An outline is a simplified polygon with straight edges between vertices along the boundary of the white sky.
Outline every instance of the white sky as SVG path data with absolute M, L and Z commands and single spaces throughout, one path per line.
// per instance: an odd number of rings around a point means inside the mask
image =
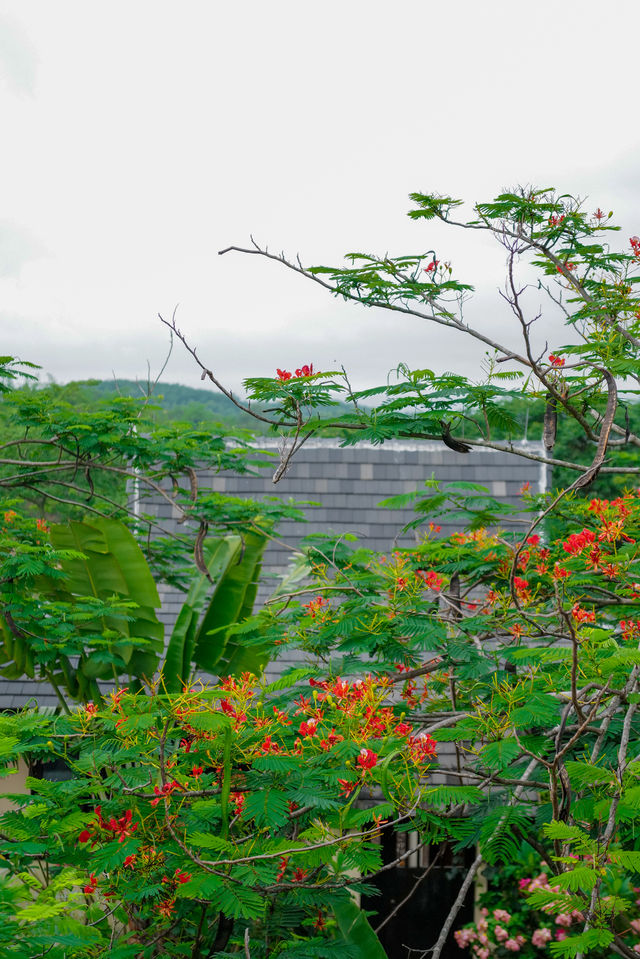
M 380 381 L 402 360 L 415 366 L 476 372 L 483 350 L 419 321 L 345 304 L 279 266 L 253 257 L 217 256 L 218 248 L 247 243 L 249 235 L 311 263 L 336 263 L 347 250 L 403 254 L 436 248 L 441 259 L 452 259 L 458 279 L 475 284 L 479 295 L 467 306 L 466 319 L 497 337 L 515 338 L 510 315 L 496 293 L 503 276 L 504 251 L 481 236 L 408 220 L 409 191 L 440 191 L 472 201 L 490 199 L 504 187 L 531 182 L 591 197 L 590 205 L 614 210 L 626 238 L 640 230 L 640 129 L 637 122 L 639 7 L 636 0 L 521 3 L 498 0 L 301 2 L 117 0 L 0 0 L 0 110 L 3 146 L 0 155 L 0 350 L 37 362 L 56 379 L 146 375 L 146 360 L 157 372 L 169 342 L 156 313 L 170 314 L 177 302 L 179 324 L 220 378 L 237 389 L 244 375 L 272 375 L 276 366 L 329 368 L 344 363 L 358 386 Z M 192 361 L 177 344 L 164 380 L 202 385 Z M 565 339 L 552 318 L 542 331 L 553 350 Z

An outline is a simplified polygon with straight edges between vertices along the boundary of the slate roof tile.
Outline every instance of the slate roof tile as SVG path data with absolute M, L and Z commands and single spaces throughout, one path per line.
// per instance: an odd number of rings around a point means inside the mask
M 200 477 L 201 488 L 258 498 L 264 495 L 318 501 L 322 505 L 305 509 L 308 523 L 282 522 L 278 536 L 293 547 L 309 532 L 358 530 L 364 537 L 363 545 L 386 551 L 398 544 L 414 542 L 413 533 L 400 534 L 401 527 L 414 516 L 412 509 L 392 510 L 378 508 L 378 502 L 399 492 L 411 492 L 420 488 L 432 474 L 444 481 L 465 480 L 489 485 L 496 496 L 514 501 L 522 484 L 528 480 L 535 491 L 547 482 L 548 472 L 537 462 L 494 451 L 476 449 L 465 457 L 444 448 L 441 443 L 417 443 L 394 441 L 375 447 L 365 444 L 350 448 L 341 448 L 336 440 L 310 440 L 297 454 L 289 471 L 276 487 L 271 480 L 277 461 L 273 462 L 258 476 L 241 476 L 231 473 L 217 474 L 204 470 Z M 0 678 L 0 709 L 17 708 L 32 697 L 44 705 L 57 705 L 57 699 L 51 687 L 31 681 L 14 682 Z M 270 577 L 262 580 L 258 599 L 263 602 L 273 588 L 273 576 L 285 570 L 292 552 L 275 543 L 266 550 L 263 570 Z M 160 585 L 162 606 L 159 615 L 168 632 L 181 606 L 181 596 L 176 590 Z M 146 498 L 142 510 L 156 516 L 170 529 L 177 521 L 177 512 L 164 498 Z M 304 661 L 302 654 L 287 650 L 267 671 L 268 677 L 275 677 L 288 663 Z M 264 440 L 262 446 L 272 451 L 277 448 L 277 441 Z M 442 522 L 443 534 L 453 531 L 453 525 Z

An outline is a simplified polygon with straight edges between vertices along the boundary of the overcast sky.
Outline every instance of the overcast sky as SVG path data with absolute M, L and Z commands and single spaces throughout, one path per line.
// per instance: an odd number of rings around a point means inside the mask
M 219 377 L 237 389 L 244 375 L 271 375 L 277 366 L 346 364 L 357 386 L 379 381 L 399 362 L 478 374 L 482 351 L 458 336 L 410 319 L 343 303 L 283 268 L 255 257 L 217 256 L 219 248 L 255 239 L 312 263 L 336 263 L 347 250 L 397 254 L 436 248 L 441 259 L 452 259 L 457 277 L 478 288 L 465 318 L 496 337 L 513 338 L 511 317 L 496 293 L 503 276 L 504 251 L 481 236 L 408 220 L 410 191 L 440 191 L 475 202 L 517 183 L 548 185 L 590 197 L 589 206 L 614 210 L 626 237 L 640 231 L 640 133 L 637 121 L 639 8 L 636 0 L 516 3 L 512 0 L 450 0 L 440 3 L 325 0 L 321 3 L 130 0 L 0 0 L 0 113 L 2 120 L 0 239 L 0 350 L 38 363 L 59 382 L 74 378 L 146 375 L 146 361 L 157 372 L 169 342 L 156 317 L 178 308 L 178 323 Z M 164 378 L 200 387 L 199 373 L 177 345 Z M 556 349 L 564 338 L 552 317 L 540 333 Z

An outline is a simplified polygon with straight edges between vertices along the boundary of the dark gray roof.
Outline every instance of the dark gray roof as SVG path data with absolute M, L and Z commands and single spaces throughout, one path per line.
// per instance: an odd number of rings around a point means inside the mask
M 298 451 L 285 475 L 275 487 L 270 478 L 278 463 L 276 458 L 272 470 L 253 476 L 203 471 L 198 478 L 200 488 L 256 499 L 276 495 L 284 499 L 313 500 L 321 505 L 304 508 L 308 522 L 283 521 L 278 530 L 278 540 L 294 548 L 302 537 L 312 532 L 350 532 L 358 535 L 368 548 L 385 552 L 413 541 L 412 534 L 401 535 L 401 528 L 415 516 L 411 509 L 391 510 L 378 507 L 379 502 L 387 497 L 419 489 L 430 476 L 442 482 L 465 481 L 483 484 L 496 499 L 515 502 L 524 483 L 529 482 L 533 493 L 547 489 L 547 469 L 543 464 L 508 453 L 476 448 L 469 454 L 457 454 L 439 443 L 392 441 L 380 446 L 362 445 L 341 449 L 338 440 L 310 440 Z M 49 686 L 37 682 L 0 680 L 0 708 L 16 708 L 32 697 L 41 705 L 56 705 L 57 699 Z M 287 568 L 292 552 L 283 545 L 274 542 L 266 550 L 258 602 L 265 601 L 276 581 L 276 576 Z M 167 501 L 159 497 L 144 502 L 144 510 L 157 516 L 163 527 L 178 530 L 177 513 Z M 161 586 L 162 608 L 159 615 L 169 631 L 174 622 L 181 604 L 181 594 L 173 589 Z M 543 449 L 537 444 L 518 444 L 524 449 L 539 454 Z M 266 440 L 260 443 L 260 448 L 275 451 L 278 443 Z M 455 529 L 442 522 L 443 535 Z M 288 665 L 289 660 L 280 660 L 278 669 Z

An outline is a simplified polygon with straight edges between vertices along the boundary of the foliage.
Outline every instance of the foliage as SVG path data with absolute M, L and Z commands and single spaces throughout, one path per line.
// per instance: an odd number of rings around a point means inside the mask
M 258 560 L 256 542 L 289 507 L 249 504 L 198 492 L 194 469 L 203 463 L 227 469 L 252 465 L 250 446 L 173 429 L 138 428 L 145 411 L 128 399 L 88 413 L 8 392 L 18 422 L 36 429 L 33 448 L 23 434 L 11 440 L 0 485 L 48 493 L 73 477 L 71 499 L 96 498 L 93 471 L 111 470 L 166 496 L 192 525 L 191 544 L 201 576 L 216 557 L 205 550 L 206 533 L 243 535 L 248 568 L 213 595 L 223 619 L 206 652 L 196 633 L 204 582 L 195 580 L 171 653 L 167 682 L 114 693 L 109 707 L 91 703 L 69 716 L 45 717 L 33 711 L 3 718 L 4 759 L 58 755 L 72 778 L 56 785 L 34 776 L 22 810 L 5 814 L 2 826 L 9 873 L 2 892 L 9 946 L 36 955 L 177 955 L 362 956 L 378 951 L 369 926 L 353 909 L 347 889 L 365 890 L 381 864 L 377 833 L 383 819 L 420 832 L 422 841 L 478 851 L 431 956 L 438 959 L 479 866 L 500 870 L 508 884 L 527 847 L 544 866 L 545 879 L 527 884 L 526 915 L 570 916 L 566 937 L 547 946 L 553 956 L 634 955 L 635 909 L 627 874 L 640 870 L 637 824 L 640 807 L 640 507 L 635 420 L 628 412 L 640 381 L 639 238 L 623 251 L 609 245 L 612 217 L 571 197 L 526 187 L 476 205 L 472 218 L 456 220 L 461 203 L 453 198 L 414 193 L 410 217 L 492 234 L 507 250 L 506 296 L 522 346 L 500 343 L 465 318 L 471 287 L 437 251 L 398 257 L 352 253 L 347 266 L 307 268 L 255 247 L 248 251 L 283 263 L 344 299 L 418 317 L 473 338 L 486 351 L 483 381 L 399 365 L 395 382 L 354 393 L 344 371 L 314 371 L 311 365 L 247 381 L 249 401 L 238 405 L 285 435 L 276 480 L 308 437 L 322 428 L 342 431 L 344 442 L 435 439 L 463 457 L 479 447 L 510 451 L 550 465 L 567 485 L 539 497 L 525 491 L 516 513 L 476 484 L 431 484 L 402 500 L 416 506 L 416 546 L 387 555 L 374 554 L 349 537 L 311 536 L 303 550 L 309 581 L 291 580 L 257 614 L 248 616 Z M 81 544 L 55 543 L 17 511 L 5 528 L 3 587 L 34 618 L 39 578 L 62 581 L 65 564 L 87 563 Z M 191 657 L 220 670 L 276 656 L 286 648 L 302 657 L 301 668 L 270 685 L 248 672 L 206 688 L 179 682 Z M 70 620 L 52 605 L 45 612 L 80 645 L 99 620 L 130 622 L 142 614 L 122 597 L 75 597 Z M 541 344 L 517 268 L 522 258 L 539 271 L 541 289 L 564 318 L 566 343 Z M 542 420 L 544 447 L 537 451 L 514 442 L 523 408 Z M 510 952 L 524 949 L 524 924 L 505 940 L 492 913 L 483 931 Z M 441 756 L 452 751 L 451 784 L 429 780 L 436 742 Z M 187 551 L 168 544 L 156 572 L 178 576 Z M 558 424 L 567 421 L 585 438 L 558 455 Z M 226 390 L 172 321 L 168 323 L 210 381 Z M 461 526 L 454 536 L 440 536 L 443 516 Z M 476 959 L 486 959 L 484 940 L 470 941 Z M 33 661 L 48 662 L 44 637 Z M 607 497 L 592 484 L 611 482 Z M 94 844 L 88 870 L 84 843 Z
M 349 943 L 376 941 L 364 918 L 349 916 L 349 891 L 367 887 L 348 872 L 372 873 L 381 863 L 375 840 L 381 819 L 404 822 L 415 812 L 425 788 L 425 776 L 435 755 L 435 743 L 403 723 L 399 706 L 383 705 L 394 685 L 389 681 L 315 683 L 312 696 L 300 695 L 297 673 L 270 686 L 248 674 L 211 686 L 189 685 L 179 695 L 114 693 L 102 710 L 89 706 L 56 718 L 32 711 L 0 719 L 0 742 L 5 763 L 20 756 L 62 759 L 71 774 L 62 784 L 31 778 L 32 794 L 11 796 L 21 809 L 2 814 L 0 850 L 6 863 L 5 894 L 12 902 L 14 924 L 0 932 L 6 956 L 22 956 L 42 947 L 52 957 L 81 954 L 89 941 L 93 955 L 181 956 L 226 949 L 234 923 L 251 926 L 254 955 L 264 955 L 270 941 L 283 947 L 295 929 L 331 939 L 334 955 L 356 956 Z M 361 788 L 378 786 L 385 795 L 364 811 L 353 806 Z M 35 878 L 29 867 L 46 855 L 47 883 Z M 77 918 L 80 909 L 87 909 L 90 927 Z

